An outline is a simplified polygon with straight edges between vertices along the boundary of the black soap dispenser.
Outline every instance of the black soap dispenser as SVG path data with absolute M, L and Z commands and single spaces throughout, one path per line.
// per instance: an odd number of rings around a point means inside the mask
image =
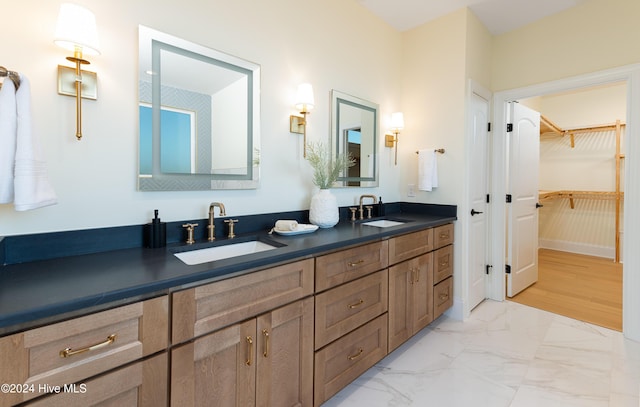
M 379 197 L 378 208 L 378 216 L 385 216 L 385 209 L 384 204 L 381 197 Z
M 166 246 L 166 222 L 161 222 L 158 216 L 158 212 L 157 208 L 154 212 L 154 219 L 149 223 L 145 225 L 144 240 L 145 247 L 154 248 L 162 247 Z

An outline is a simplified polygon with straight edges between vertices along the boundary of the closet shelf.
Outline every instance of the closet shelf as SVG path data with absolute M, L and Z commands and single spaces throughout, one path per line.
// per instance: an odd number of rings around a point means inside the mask
M 616 123 L 598 126 L 570 128 L 564 129 L 554 123 L 542 114 L 540 117 L 540 135 L 551 133 L 557 134 L 563 137 L 567 135 L 570 137 L 571 148 L 575 148 L 575 140 L 574 136 L 577 134 L 604 131 L 617 131 L 618 127 L 625 127 L 625 123 Z
M 570 206 L 573 210 L 575 206 L 574 199 L 585 199 L 608 200 L 615 200 L 619 198 L 622 199 L 624 195 L 623 191 L 619 193 L 611 191 L 585 191 L 563 190 L 558 191 L 539 191 L 539 201 L 561 198 L 566 198 L 570 200 Z

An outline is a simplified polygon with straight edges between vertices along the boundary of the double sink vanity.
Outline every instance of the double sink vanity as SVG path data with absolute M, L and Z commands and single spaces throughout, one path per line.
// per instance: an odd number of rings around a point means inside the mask
M 104 402 L 136 406 L 188 406 L 225 405 L 318 406 L 452 306 L 453 224 L 456 208 L 437 205 L 400 204 L 400 211 L 383 218 L 356 222 L 342 221 L 335 227 L 297 236 L 268 235 L 267 229 L 209 243 L 174 244 L 158 249 L 135 248 L 0 266 L 0 354 L 2 358 L 0 382 L 14 385 L 13 391 L 0 394 L 0 407 L 26 402 L 35 406 L 86 406 Z

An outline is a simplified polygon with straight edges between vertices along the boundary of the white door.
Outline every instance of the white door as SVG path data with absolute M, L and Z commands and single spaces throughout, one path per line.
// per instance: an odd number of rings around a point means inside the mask
M 488 213 L 487 197 L 488 189 L 487 165 L 488 159 L 488 143 L 489 101 L 473 92 L 471 101 L 472 117 L 472 125 L 470 138 L 469 187 L 469 201 L 470 209 L 468 242 L 469 256 L 468 300 L 470 311 L 486 298 L 485 284 L 486 276 L 486 268 Z
M 507 194 L 511 194 L 511 203 L 507 203 L 508 219 L 508 237 L 507 264 L 511 271 L 507 275 L 507 296 L 512 297 L 538 280 L 538 212 L 539 156 L 539 132 L 540 114 L 516 102 L 510 102 L 510 122 L 514 129 L 506 134 L 509 145 L 509 157 L 507 189 Z

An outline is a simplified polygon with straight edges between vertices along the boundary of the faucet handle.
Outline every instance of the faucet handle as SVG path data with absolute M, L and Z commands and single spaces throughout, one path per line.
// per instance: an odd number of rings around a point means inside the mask
M 356 221 L 356 212 L 357 208 L 355 207 L 349 207 L 349 209 L 351 212 L 351 219 L 349 220 L 353 221 L 351 222 Z
M 186 223 L 188 224 L 184 224 L 181 226 L 187 230 L 187 237 L 186 244 L 191 244 L 195 243 L 194 234 L 194 228 L 198 226 L 198 224 L 190 223 Z
M 373 206 L 368 205 L 366 206 L 365 207 L 367 211 L 367 218 L 369 218 L 369 220 L 372 216 L 372 212 Z
M 223 221 L 229 224 L 229 231 L 228 238 L 233 238 L 235 237 L 234 228 L 235 223 L 239 222 L 238 221 L 238 219 L 227 219 Z

